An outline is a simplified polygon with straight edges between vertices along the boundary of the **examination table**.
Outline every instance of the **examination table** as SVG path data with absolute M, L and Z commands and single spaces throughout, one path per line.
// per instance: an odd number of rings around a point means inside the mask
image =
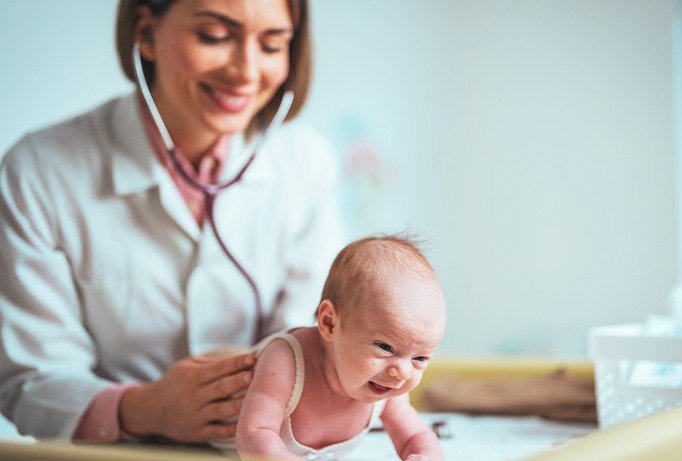
M 621 460 L 625 461 L 682 460 L 682 407 L 603 430 L 598 430 L 596 424 L 587 422 L 562 422 L 547 420 L 537 416 L 521 416 L 474 415 L 459 413 L 423 413 L 427 422 L 444 421 L 448 424 L 441 433 L 446 437 L 441 442 L 448 460 L 517 460 L 526 459 L 540 461 L 587 460 Z M 191 461 L 226 459 L 225 455 L 211 450 L 175 447 L 140 445 L 86 445 L 24 439 L 20 441 L 8 440 L 0 442 L 0 460 L 25 461 L 81 461 Z M 500 376 L 540 376 L 555 373 L 558 367 L 578 376 L 591 376 L 592 370 L 588 362 L 561 362 L 554 360 L 528 359 L 478 360 L 446 360 L 434 361 L 425 375 L 421 386 L 412 393 L 411 398 L 417 409 L 427 410 L 423 392 L 428 385 L 441 377 L 455 373 L 459 376 L 479 377 Z M 344 459 L 369 461 L 398 460 L 388 437 L 383 431 L 370 432 L 360 447 Z

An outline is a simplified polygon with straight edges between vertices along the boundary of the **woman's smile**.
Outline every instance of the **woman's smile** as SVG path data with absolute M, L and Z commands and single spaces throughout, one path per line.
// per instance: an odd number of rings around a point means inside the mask
M 219 90 L 205 83 L 200 83 L 199 86 L 216 106 L 225 111 L 231 113 L 239 113 L 245 110 L 249 105 L 252 100 L 252 96 L 250 94 L 233 90 Z
M 186 157 L 192 161 L 199 157 L 221 136 L 244 132 L 257 115 L 272 99 L 289 74 L 289 45 L 294 28 L 287 1 L 281 0 L 252 0 L 230 1 L 207 0 L 199 2 L 177 2 L 164 16 L 162 20 L 149 21 L 148 29 L 153 33 L 154 42 L 143 42 L 141 49 L 144 58 L 154 64 L 156 74 L 151 87 L 153 97 L 173 139 Z

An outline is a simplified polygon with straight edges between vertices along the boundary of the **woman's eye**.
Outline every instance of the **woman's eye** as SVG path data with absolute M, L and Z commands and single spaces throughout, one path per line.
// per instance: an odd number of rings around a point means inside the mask
M 280 45 L 267 44 L 263 43 L 262 45 L 261 43 L 261 49 L 266 53 L 272 54 L 280 52 L 284 50 L 284 46 Z
M 392 346 L 388 345 L 390 344 L 382 343 L 376 343 L 375 345 L 382 350 L 386 352 L 392 352 L 393 350 Z
M 198 33 L 200 40 L 206 43 L 211 44 L 215 44 L 226 41 L 227 40 L 232 37 L 229 35 L 215 35 L 202 32 Z

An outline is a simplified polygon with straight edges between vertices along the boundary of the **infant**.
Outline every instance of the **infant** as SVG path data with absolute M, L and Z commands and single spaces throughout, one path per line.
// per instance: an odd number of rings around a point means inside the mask
M 257 455 L 286 460 L 334 459 L 351 450 L 368 431 L 373 421 L 380 418 L 401 459 L 414 460 L 443 460 L 444 456 L 436 436 L 409 403 L 408 393 L 418 385 L 433 353 L 444 333 L 445 321 L 444 299 L 434 270 L 414 244 L 401 237 L 370 237 L 353 242 L 341 251 L 331 267 L 317 312 L 317 326 L 296 329 L 271 335 L 257 346 L 258 362 L 239 417 L 235 444 L 241 455 Z

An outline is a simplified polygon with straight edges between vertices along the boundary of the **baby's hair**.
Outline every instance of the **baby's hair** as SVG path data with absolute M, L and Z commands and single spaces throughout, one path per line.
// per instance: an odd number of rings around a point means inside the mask
M 412 274 L 437 283 L 435 272 L 430 264 L 419 248 L 420 242 L 413 237 L 405 234 L 366 237 L 355 241 L 346 246 L 336 257 L 331 267 L 322 292 L 321 301 L 326 299 L 334 303 L 337 309 L 343 309 L 359 301 L 358 296 L 366 294 L 371 290 L 375 294 L 390 283 L 393 276 L 397 274 Z

